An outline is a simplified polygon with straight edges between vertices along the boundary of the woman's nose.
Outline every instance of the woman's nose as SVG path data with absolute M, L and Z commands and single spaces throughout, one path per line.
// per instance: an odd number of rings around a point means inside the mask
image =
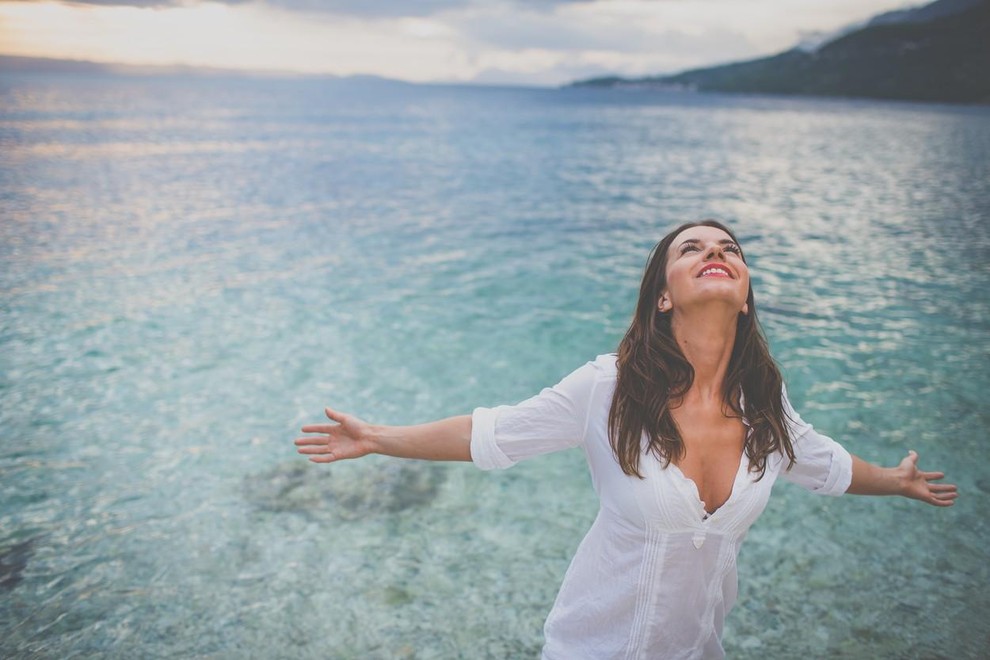
M 706 251 L 704 257 L 706 261 L 711 259 L 718 258 L 724 259 L 724 253 L 721 246 L 716 244 L 709 247 Z

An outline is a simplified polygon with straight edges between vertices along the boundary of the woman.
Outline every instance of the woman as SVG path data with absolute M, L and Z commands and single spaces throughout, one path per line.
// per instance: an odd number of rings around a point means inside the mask
M 735 236 L 719 222 L 706 221 L 679 226 L 656 245 L 644 275 L 635 317 L 616 355 L 601 355 L 540 394 L 517 405 L 475 409 L 472 414 L 409 427 L 376 426 L 328 408 L 325 413 L 336 424 L 305 426 L 302 432 L 318 434 L 295 440 L 300 452 L 321 463 L 378 453 L 391 456 L 437 460 L 473 460 L 481 469 L 506 468 L 524 458 L 572 446 L 583 446 L 601 504 L 599 514 L 575 555 L 545 626 L 545 660 L 624 658 L 720 658 L 723 622 L 736 597 L 736 556 L 745 533 L 764 508 L 777 476 L 820 494 L 902 495 L 938 506 L 950 506 L 958 494 L 954 485 L 932 483 L 943 474 L 919 471 L 913 450 L 894 468 L 883 468 L 863 462 L 801 420 L 791 407 L 759 326 L 746 262 Z

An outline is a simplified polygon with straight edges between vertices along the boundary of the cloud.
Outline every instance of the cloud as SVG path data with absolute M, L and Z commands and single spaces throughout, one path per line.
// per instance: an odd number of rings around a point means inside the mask
M 631 21 L 625 17 L 589 16 L 589 12 L 562 9 L 553 13 L 513 10 L 491 5 L 487 8 L 445 16 L 445 23 L 457 29 L 465 38 L 482 46 L 506 49 L 533 49 L 599 51 L 609 51 L 629 53 L 649 53 L 662 49 L 679 51 L 693 57 L 700 51 L 708 52 L 720 44 L 735 53 L 751 48 L 751 44 L 740 34 L 721 29 L 692 33 L 679 29 L 671 22 L 662 19 Z
M 363 0 L 264 0 L 259 3 L 282 10 L 298 11 L 316 14 L 321 13 L 374 19 L 380 18 L 424 17 L 453 9 L 469 7 L 476 3 L 472 0 Z
M 210 2 L 232 5 L 251 4 L 292 11 L 370 18 L 394 18 L 431 16 L 445 11 L 467 9 L 496 5 L 512 6 L 537 11 L 551 11 L 555 6 L 581 3 L 590 4 L 599 0 L 363 0 L 63 0 L 64 4 L 148 8 L 187 7 Z
M 458 45 L 478 71 L 473 80 L 489 83 L 557 84 L 575 79 L 617 73 L 630 76 L 677 72 L 704 63 L 727 61 L 761 54 L 758 46 L 740 32 L 715 25 L 701 29 L 680 29 L 682 22 L 671 19 L 663 7 L 654 7 L 652 11 L 642 12 L 644 4 L 617 3 L 590 5 L 583 3 L 559 4 L 553 12 L 514 8 L 506 5 L 490 4 L 483 8 L 445 14 L 441 20 L 459 37 Z
M 192 2 L 180 0 L 65 0 L 63 4 L 74 5 L 117 6 L 143 8 L 169 7 L 186 6 L 194 4 L 199 4 L 197 0 Z M 228 4 L 238 4 L 237 0 L 223 0 Z
M 0 1 L 0 51 L 13 54 L 140 64 L 172 64 L 344 75 L 371 74 L 417 81 L 472 81 L 494 83 L 560 84 L 574 79 L 609 74 L 636 76 L 668 73 L 767 54 L 790 47 L 806 28 L 829 28 L 901 0 L 693 0 L 135 0 Z

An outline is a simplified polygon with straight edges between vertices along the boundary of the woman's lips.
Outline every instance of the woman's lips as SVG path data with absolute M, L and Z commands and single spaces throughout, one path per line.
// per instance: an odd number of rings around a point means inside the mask
M 723 277 L 732 278 L 733 276 L 727 267 L 716 264 L 712 264 L 704 267 L 697 277 Z

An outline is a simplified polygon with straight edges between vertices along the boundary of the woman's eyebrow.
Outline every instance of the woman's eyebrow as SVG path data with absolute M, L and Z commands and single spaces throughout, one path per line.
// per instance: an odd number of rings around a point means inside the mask
M 694 238 L 683 240 L 679 247 L 689 244 L 698 244 L 702 242 L 698 239 Z M 724 245 L 737 245 L 737 242 L 731 239 L 720 239 L 717 244 Z

